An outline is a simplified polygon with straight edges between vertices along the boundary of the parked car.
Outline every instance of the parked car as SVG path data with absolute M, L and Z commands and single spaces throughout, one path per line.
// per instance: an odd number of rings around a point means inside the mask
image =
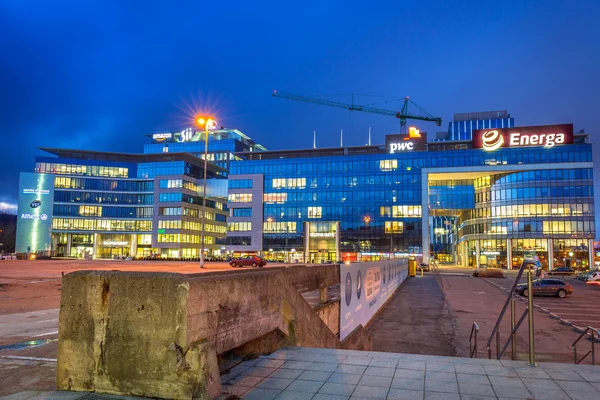
M 592 271 L 588 273 L 586 280 L 586 282 L 600 282 L 600 271 L 596 270 L 597 271 Z
M 533 281 L 533 296 L 556 296 L 563 298 L 573 293 L 572 285 L 559 279 L 540 279 Z M 528 283 L 518 284 L 515 290 L 517 294 L 527 297 L 529 293 Z
M 234 258 L 228 263 L 233 267 L 253 266 L 253 268 L 258 267 L 262 267 L 268 263 L 264 258 L 257 256 L 247 256 L 243 257 Z
M 559 274 L 564 275 L 573 274 L 574 272 L 574 270 L 568 267 L 559 267 L 555 269 L 550 271 L 549 270 L 549 274 Z
M 580 272 L 576 277 L 577 280 L 587 281 L 588 276 L 593 272 L 587 271 L 582 271 L 584 272 Z
M 423 270 L 425 272 L 429 272 L 430 270 L 430 266 L 428 264 L 424 263 L 420 263 L 419 265 L 419 269 Z

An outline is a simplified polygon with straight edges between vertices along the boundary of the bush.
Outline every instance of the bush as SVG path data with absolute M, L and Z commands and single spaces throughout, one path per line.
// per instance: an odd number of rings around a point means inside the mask
M 478 270 L 475 270 L 473 274 L 474 277 L 489 278 L 504 278 L 504 272 L 500 269 L 482 269 Z

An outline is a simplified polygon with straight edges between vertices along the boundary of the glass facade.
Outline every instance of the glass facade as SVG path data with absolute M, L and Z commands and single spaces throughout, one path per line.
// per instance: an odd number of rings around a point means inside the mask
M 390 154 L 384 147 L 374 154 L 366 154 L 366 148 L 346 148 L 334 155 L 316 150 L 299 150 L 295 152 L 256 154 L 231 163 L 230 178 L 240 175 L 256 175 L 264 177 L 263 199 L 230 192 L 229 199 L 233 215 L 238 215 L 236 209 L 248 209 L 250 203 L 263 200 L 263 246 L 254 243 L 248 246 L 261 251 L 303 252 L 305 235 L 303 222 L 340 221 L 340 251 L 344 254 L 358 254 L 384 257 L 398 253 L 420 254 L 424 251 L 439 260 L 473 263 L 472 253 L 488 251 L 490 256 L 503 250 L 506 255 L 507 240 L 511 239 L 517 259 L 520 249 L 550 247 L 521 241 L 532 240 L 550 241 L 555 244 L 567 239 L 574 240 L 581 250 L 595 235 L 593 199 L 592 145 L 580 140 L 573 144 L 549 147 L 502 148 L 492 152 L 472 148 L 406 152 Z M 559 265 L 564 261 L 557 258 L 554 264 Z
M 44 252 L 61 256 L 86 258 L 127 257 L 196 258 L 200 257 L 202 222 L 204 218 L 204 248 L 208 257 L 217 257 L 222 251 L 217 239 L 224 241 L 226 234 L 226 219 L 229 213 L 227 206 L 227 180 L 218 173 L 223 171 L 212 163 L 208 163 L 207 186 L 206 212 L 202 214 L 204 161 L 190 154 L 130 154 L 54 149 L 42 149 L 55 156 L 36 157 L 35 174 L 22 174 L 31 182 L 30 175 L 36 176 L 36 182 L 42 179 L 53 190 L 46 190 L 39 206 L 30 199 L 41 196 L 34 193 L 23 193 L 20 198 L 45 213 L 38 218 L 35 212 L 28 213 L 30 221 L 18 230 L 23 238 L 19 252 Z M 30 238 L 42 238 L 40 226 L 46 226 L 43 245 L 35 245 Z

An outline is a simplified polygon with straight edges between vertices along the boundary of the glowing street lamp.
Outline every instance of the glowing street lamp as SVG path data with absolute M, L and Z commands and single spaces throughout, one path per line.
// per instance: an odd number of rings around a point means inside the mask
M 205 134 L 204 162 L 204 166 L 203 195 L 202 219 L 201 224 L 201 243 L 200 264 L 200 268 L 204 268 L 205 232 L 206 206 L 207 167 L 208 145 L 208 138 L 209 130 L 214 130 L 217 126 L 215 119 L 209 118 L 200 117 L 196 119 L 197 126 L 204 128 Z

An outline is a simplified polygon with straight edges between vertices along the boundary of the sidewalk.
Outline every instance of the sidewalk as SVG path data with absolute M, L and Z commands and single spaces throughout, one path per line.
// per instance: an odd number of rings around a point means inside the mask
M 223 391 L 247 399 L 310 399 L 314 400 L 325 399 L 441 399 L 446 400 L 469 399 L 600 399 L 600 367 L 595 366 L 551 363 L 541 363 L 536 367 L 530 367 L 527 362 L 416 355 L 393 353 L 307 348 L 284 348 L 268 356 L 243 363 L 232 369 L 228 375 L 222 377 Z

